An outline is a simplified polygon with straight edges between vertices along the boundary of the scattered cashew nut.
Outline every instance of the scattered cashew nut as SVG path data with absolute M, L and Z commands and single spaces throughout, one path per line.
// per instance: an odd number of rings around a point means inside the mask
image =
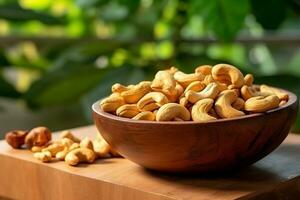
M 228 64 L 218 64 L 214 66 L 213 65 L 212 71 L 213 72 L 211 72 L 214 79 L 215 80 L 228 85 L 232 85 L 235 88 L 239 88 L 243 86 L 244 82 L 244 77 L 240 70 L 233 66 Z M 230 87 L 229 89 L 231 89 Z

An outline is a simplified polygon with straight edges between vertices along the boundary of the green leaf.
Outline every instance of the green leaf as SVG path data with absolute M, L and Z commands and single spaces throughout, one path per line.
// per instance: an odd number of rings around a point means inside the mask
M 27 9 L 25 9 L 21 7 L 17 4 L 6 4 L 8 5 L 4 5 L 0 6 L 0 18 L 1 18 L 14 21 L 20 21 L 37 20 L 43 23 L 51 25 L 52 24 L 60 24 L 65 23 L 63 22 L 65 21 L 60 18 L 55 17 L 45 13 L 39 12 L 33 10 Z
M 266 1 L 256 0 L 251 0 L 251 2 L 252 12 L 256 18 L 257 22 L 261 24 L 265 29 L 277 29 L 282 23 L 285 19 L 287 14 L 286 11 L 286 4 L 284 0 L 270 0 Z
M 203 17 L 204 25 L 211 31 L 220 39 L 224 41 L 232 40 L 237 34 L 239 30 L 243 27 L 245 18 L 248 13 L 249 9 L 249 4 L 248 0 L 242 0 L 238 1 L 234 0 L 212 0 L 208 1 L 202 0 L 192 0 L 189 5 L 189 13 L 192 17 L 192 15 L 199 15 Z
M 46 106 L 71 103 L 77 101 L 80 97 L 98 84 L 104 74 L 105 74 L 106 70 L 97 69 L 93 66 L 75 66 L 77 67 L 66 68 L 62 68 L 58 70 L 51 71 L 51 72 L 44 75 L 40 79 L 33 83 L 27 92 L 25 98 L 29 106 L 33 107 Z
M 21 95 L 14 87 L 1 76 L 0 77 L 0 96 L 3 97 L 15 98 L 19 98 Z

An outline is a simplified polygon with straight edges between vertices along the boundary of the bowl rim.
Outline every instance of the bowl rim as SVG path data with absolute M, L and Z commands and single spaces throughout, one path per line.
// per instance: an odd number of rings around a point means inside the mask
M 287 90 L 285 90 L 280 88 L 274 87 L 273 88 L 279 89 L 287 93 L 289 97 L 289 98 L 288 102 L 284 105 L 266 112 L 260 113 L 255 113 L 237 117 L 220 119 L 205 122 L 185 121 L 158 121 L 138 120 L 134 120 L 130 118 L 128 118 L 120 117 L 104 111 L 100 109 L 100 103 L 101 99 L 95 102 L 92 106 L 92 111 L 97 114 L 102 116 L 102 117 L 111 119 L 112 120 L 120 121 L 128 123 L 141 124 L 154 124 L 173 125 L 194 124 L 192 125 L 201 124 L 209 124 L 225 122 L 242 120 L 266 115 L 282 110 L 296 103 L 298 100 L 297 96 L 294 93 Z

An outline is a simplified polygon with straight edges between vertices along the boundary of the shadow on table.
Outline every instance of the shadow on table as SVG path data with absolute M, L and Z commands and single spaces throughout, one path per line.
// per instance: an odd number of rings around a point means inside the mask
M 295 144 L 283 144 L 281 147 L 265 158 L 253 165 L 234 172 L 232 172 L 221 174 L 204 174 L 183 175 L 167 174 L 145 169 L 141 168 L 142 172 L 143 173 L 170 183 L 191 187 L 200 188 L 212 188 L 220 190 L 234 190 L 253 191 L 257 191 L 258 189 L 271 187 L 281 182 L 294 177 L 300 174 L 300 146 Z

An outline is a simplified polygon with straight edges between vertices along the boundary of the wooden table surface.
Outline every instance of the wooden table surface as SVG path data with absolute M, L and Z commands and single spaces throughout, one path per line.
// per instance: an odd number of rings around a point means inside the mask
M 125 159 L 119 158 L 97 160 L 95 164 L 88 165 L 83 163 L 77 167 L 73 167 L 69 166 L 63 162 L 55 162 L 47 164 L 40 162 L 33 157 L 32 153 L 26 150 L 15 150 L 8 146 L 5 141 L 0 141 L 0 198 L 19 199 L 67 199 L 130 200 L 170 200 L 168 199 L 211 200 L 209 199 L 220 200 L 234 199 L 256 191 L 267 189 L 273 187 L 279 183 L 300 175 L 300 136 L 290 133 L 288 137 L 278 149 L 254 165 L 241 171 L 230 174 L 215 177 L 195 176 L 178 176 L 156 173 L 148 171 Z M 74 129 L 74 133 L 80 137 L 89 136 L 94 137 L 97 131 L 93 125 L 92 126 Z

